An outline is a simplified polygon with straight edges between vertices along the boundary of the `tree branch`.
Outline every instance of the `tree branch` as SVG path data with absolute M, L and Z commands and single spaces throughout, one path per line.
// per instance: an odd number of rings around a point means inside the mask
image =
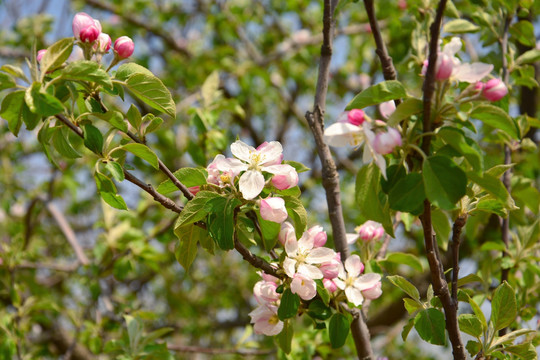
M 462 230 L 466 223 L 468 215 L 467 214 L 463 214 L 458 216 L 454 223 L 453 227 L 452 242 L 452 260 L 453 264 L 452 287 L 452 300 L 457 308 L 458 303 L 457 294 L 458 286 L 457 286 L 459 275 L 459 249 L 461 241 L 461 236 Z
M 313 111 L 306 113 L 306 119 L 316 142 L 317 149 L 322 166 L 322 180 L 325 191 L 336 250 L 340 252 L 342 261 L 346 260 L 349 255 L 348 245 L 346 239 L 346 233 L 340 197 L 339 175 L 328 145 L 323 140 L 324 116 L 332 51 L 334 30 L 334 22 L 333 15 L 339 0 L 324 0 L 323 32 L 323 43 L 321 47 L 321 55 Z M 371 348 L 369 331 L 362 316 L 354 317 L 351 328 L 357 352 L 359 359 L 373 359 L 373 353 Z
M 430 268 L 434 292 L 440 299 L 444 309 L 446 321 L 446 325 L 453 350 L 454 359 L 466 360 L 465 349 L 462 342 L 457 320 L 457 306 L 450 295 L 448 284 L 444 276 L 444 270 L 442 266 L 434 232 L 432 226 L 431 209 L 431 205 L 428 199 L 424 199 L 424 213 L 420 216 L 423 228 L 426 253 Z M 431 132 L 431 113 L 432 99 L 435 88 L 435 69 L 439 48 L 438 43 L 443 16 L 447 0 L 441 0 L 438 5 L 435 19 L 430 28 L 430 35 L 428 65 L 423 87 L 423 130 L 424 134 Z M 423 136 L 422 149 L 426 154 L 430 154 L 431 135 Z
M 234 354 L 244 356 L 248 356 L 267 355 L 275 353 L 275 349 L 262 350 L 252 349 L 233 349 L 207 348 L 203 347 L 183 345 L 171 344 L 167 344 L 167 349 L 173 351 L 191 353 L 210 354 L 215 355 L 230 354 Z

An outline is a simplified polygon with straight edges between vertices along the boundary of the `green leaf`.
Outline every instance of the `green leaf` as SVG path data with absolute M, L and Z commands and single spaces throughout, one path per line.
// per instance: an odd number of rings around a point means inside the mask
M 262 240 L 265 250 L 268 251 L 272 250 L 275 246 L 281 228 L 280 224 L 275 222 L 264 220 L 260 215 L 260 213 L 257 213 L 258 220 L 261 230 L 263 238 Z
M 22 90 L 10 93 L 3 99 L 0 111 L 0 116 L 7 121 L 9 130 L 17 137 L 23 121 L 22 116 L 22 109 L 25 104 L 24 100 L 25 92 Z
M 346 110 L 357 109 L 361 109 L 369 106 L 374 105 L 391 100 L 399 99 L 407 97 L 406 90 L 400 82 L 395 80 L 391 80 L 389 81 L 385 81 L 369 87 L 354 97 L 350 103 L 346 106 Z
M 282 164 L 286 164 L 290 165 L 299 173 L 305 172 L 311 170 L 311 169 L 306 166 L 302 163 L 294 161 L 286 160 L 282 162 L 284 163 Z
M 328 306 L 330 302 L 330 295 L 329 291 L 325 288 L 323 283 L 322 280 L 318 279 L 317 281 L 316 279 L 317 287 L 317 292 L 320 298 L 323 302 L 324 304 Z
M 382 224 L 386 233 L 393 237 L 394 237 L 392 222 L 387 206 L 383 206 L 379 198 L 380 188 L 380 171 L 374 163 L 370 163 L 369 165 L 363 166 L 357 174 L 356 183 L 356 201 L 359 206 L 359 209 L 366 219 L 367 220 L 372 220 Z
M 387 276 L 387 279 L 393 284 L 399 288 L 407 294 L 413 299 L 419 302 L 420 302 L 420 296 L 418 290 L 414 285 L 404 278 L 398 275 L 394 275 L 390 276 Z
M 410 318 L 407 323 L 404 327 L 402 331 L 402 340 L 405 342 L 408 336 L 408 335 L 414 326 L 414 318 Z
M 537 353 L 535 347 L 530 343 L 526 343 L 517 345 L 510 346 L 504 347 L 504 351 L 512 354 L 516 356 L 520 359 L 527 360 L 534 360 L 538 359 Z
M 108 161 L 105 166 L 105 167 L 111 174 L 114 178 L 116 180 L 120 182 L 124 181 L 125 178 L 122 166 L 117 162 L 113 161 Z
M 122 149 L 130 152 L 136 156 L 146 161 L 156 169 L 160 168 L 157 156 L 153 151 L 144 144 L 135 143 L 132 143 L 124 145 L 119 149 Z
M 455 204 L 466 194 L 467 179 L 466 174 L 449 158 L 442 156 L 432 156 L 425 160 L 423 164 L 423 176 L 426 194 L 428 198 L 432 203 L 440 208 L 447 210 L 451 210 L 455 208 Z
M 470 115 L 472 118 L 480 120 L 484 123 L 496 129 L 503 131 L 513 138 L 517 140 L 519 139 L 517 126 L 510 116 L 505 111 L 500 108 L 490 104 L 480 104 L 473 109 Z
M 290 354 L 291 350 L 292 341 L 294 333 L 294 329 L 292 321 L 286 320 L 284 323 L 283 329 L 277 336 L 278 340 L 278 344 L 281 350 L 286 354 Z
M 329 318 L 332 314 L 332 310 L 321 300 L 319 299 L 315 299 L 309 303 L 307 314 L 313 318 L 316 319 L 321 320 L 325 320 Z
M 346 340 L 349 333 L 350 325 L 348 320 L 346 316 L 340 313 L 335 313 L 330 320 L 329 327 L 329 336 L 332 348 L 339 348 L 344 345 Z
M 482 348 L 482 344 L 477 341 L 469 340 L 466 345 L 466 348 L 470 355 L 473 357 L 479 353 Z
M 533 49 L 527 51 L 521 55 L 516 59 L 516 64 L 520 65 L 527 64 L 532 64 L 540 60 L 540 50 L 538 49 Z
M 422 273 L 423 269 L 422 264 L 416 256 L 412 254 L 399 252 L 393 252 L 386 257 L 383 261 L 397 264 L 402 264 L 407 265 L 416 270 Z
M 436 345 L 446 345 L 445 328 L 445 318 L 443 313 L 435 308 L 429 308 L 418 313 L 414 320 L 414 326 L 421 338 L 430 343 Z
M 438 245 L 444 250 L 446 251 L 448 246 L 449 239 L 451 231 L 451 226 L 448 218 L 446 214 L 442 210 L 438 209 L 432 209 L 432 224 L 435 231 Z
M 423 308 L 422 304 L 410 298 L 403 298 L 405 308 L 410 315 Z
M 462 278 L 458 279 L 457 286 L 458 284 L 458 288 L 464 285 L 475 282 L 479 282 L 481 283 L 483 282 L 482 278 L 475 274 L 470 274 Z
M 381 188 L 387 195 L 398 181 L 405 177 L 407 174 L 404 166 L 395 164 L 387 167 L 386 171 L 387 179 L 380 179 L 381 184 Z
M 392 127 L 398 125 L 401 121 L 410 117 L 423 111 L 423 102 L 421 99 L 413 98 L 409 98 L 404 100 L 401 104 L 397 106 L 396 110 L 392 113 L 390 117 L 388 118 L 387 125 Z
M 295 224 L 295 229 L 296 235 L 299 239 L 301 237 L 307 225 L 307 213 L 305 209 L 301 200 L 293 196 L 283 196 L 288 214 L 293 220 Z
M 125 318 L 128 333 L 130 353 L 137 353 L 138 351 L 139 344 L 142 338 L 143 334 L 143 326 L 141 320 L 130 315 L 124 315 L 124 320 Z
M 300 299 L 297 294 L 293 294 L 290 289 L 286 289 L 283 293 L 281 299 L 280 305 L 277 313 L 279 319 L 283 321 L 296 316 L 300 305 Z
M 502 182 L 499 178 L 492 176 L 487 173 L 481 175 L 471 172 L 467 173 L 467 175 L 470 179 L 481 187 L 498 200 L 505 204 L 508 210 L 514 210 L 518 209 L 516 206 L 514 201 L 510 195 Z
M 169 91 L 161 81 L 161 80 L 153 75 L 150 71 L 143 67 L 134 63 L 127 63 L 129 64 L 124 64 L 119 67 L 116 74 L 116 79 L 123 81 L 126 88 L 137 98 L 157 110 L 166 113 L 174 118 L 176 113 L 176 106 Z
M 94 61 L 84 60 L 79 61 L 71 62 L 63 69 L 60 76 L 64 79 L 68 80 L 81 81 L 93 82 L 100 85 L 104 86 L 108 88 L 112 88 L 112 82 L 109 75 L 106 71 L 102 69 L 98 63 Z
M 510 28 L 510 32 L 511 38 L 513 38 L 522 44 L 529 47 L 535 47 L 536 41 L 533 24 L 529 21 L 523 20 L 513 24 Z
M 0 70 L 25 81 L 25 82 L 30 83 L 23 70 L 18 66 L 16 66 L 8 64 L 5 64 L 0 67 Z
M 58 41 L 49 47 L 48 48 L 40 62 L 41 76 L 42 83 L 46 73 L 55 69 L 61 66 L 68 58 L 72 52 L 74 42 L 74 38 L 65 38 Z
M 480 28 L 480 27 L 466 20 L 462 19 L 456 19 L 448 22 L 443 26 L 443 31 L 446 32 L 455 34 L 470 33 L 477 32 Z
M 388 199 L 389 201 L 389 205 L 391 209 L 410 213 L 417 216 L 423 212 L 423 203 L 426 196 L 422 176 L 418 173 L 409 173 L 400 179 L 392 188 L 389 193 Z
M 206 230 L 194 224 L 189 224 L 184 226 L 176 228 L 174 232 L 180 241 L 176 244 L 174 253 L 177 260 L 187 272 L 192 264 L 196 257 L 198 248 L 197 245 L 201 238 L 209 236 Z
M 477 338 L 481 336 L 483 331 L 481 322 L 475 315 L 471 314 L 462 314 L 458 316 L 458 321 L 460 330 L 468 334 Z
M 128 129 L 127 125 L 124 119 L 124 115 L 121 112 L 113 110 L 111 110 L 105 113 L 92 113 L 91 115 L 107 122 L 117 129 L 123 131 L 121 132 L 127 133 Z
M 16 86 L 16 82 L 15 81 L 10 75 L 3 73 L 0 72 L 0 91 L 7 89 L 12 88 Z
M 152 115 L 151 119 L 150 119 L 148 124 L 144 129 L 144 135 L 149 134 L 155 131 L 161 126 L 163 122 L 163 118 L 153 116 L 153 114 L 148 114 L 143 117 L 143 121 L 147 121 L 147 119 L 148 115 Z
M 481 155 L 475 148 L 468 144 L 464 135 L 462 131 L 458 129 L 450 127 L 444 127 L 439 130 L 437 134 L 441 137 L 446 144 L 448 144 L 455 150 L 465 157 L 471 166 L 473 171 L 480 173 L 483 169 L 483 159 Z
M 140 112 L 136 106 L 132 104 L 129 109 L 126 115 L 128 121 L 132 126 L 134 128 L 138 130 L 139 130 L 142 123 L 142 117 Z
M 52 143 L 55 149 L 62 155 L 66 157 L 71 159 L 80 158 L 81 154 L 76 151 L 72 146 L 68 138 L 68 134 L 62 131 L 62 127 L 55 127 L 52 136 Z
M 208 229 L 211 236 L 222 250 L 230 250 L 234 248 L 235 210 L 242 202 L 236 198 L 226 198 L 221 197 L 210 200 L 205 207 L 209 214 Z
M 97 171 L 94 175 L 96 182 L 97 188 L 100 195 L 105 202 L 111 206 L 117 209 L 124 210 L 128 210 L 125 202 L 121 196 L 117 194 L 117 189 L 113 182 L 106 176 L 98 172 Z
M 84 143 L 86 147 L 96 154 L 102 155 L 103 145 L 103 137 L 99 129 L 94 126 L 90 124 L 84 124 Z
M 188 202 L 182 211 L 175 224 L 175 229 L 182 226 L 199 221 L 205 218 L 208 213 L 205 208 L 205 205 L 211 200 L 221 196 L 217 193 L 209 191 L 199 191 L 193 199 Z
M 511 286 L 506 281 L 497 287 L 494 294 L 491 305 L 491 321 L 494 327 L 494 330 L 497 331 L 511 325 L 517 315 L 517 306 L 515 293 Z
M 201 88 L 201 94 L 203 99 L 203 103 L 204 107 L 208 107 L 213 101 L 216 97 L 216 93 L 218 92 L 219 86 L 219 73 L 215 70 L 207 77 L 203 84 Z
M 184 185 L 187 187 L 199 186 L 207 183 L 207 173 L 205 169 L 199 168 L 181 168 L 173 173 L 176 178 Z M 167 179 L 158 186 L 157 191 L 163 194 L 168 194 L 177 191 L 178 189 L 173 183 L 171 179 Z
M 64 108 L 63 104 L 55 97 L 47 93 L 41 91 L 41 84 L 37 82 L 34 82 L 31 87 L 26 89 L 25 97 L 25 101 L 27 105 L 32 112 L 40 115 L 44 117 L 52 116 L 63 112 Z

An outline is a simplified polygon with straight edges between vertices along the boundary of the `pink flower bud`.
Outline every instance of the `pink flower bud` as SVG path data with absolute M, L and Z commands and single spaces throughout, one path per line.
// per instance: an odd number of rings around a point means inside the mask
M 348 122 L 354 125 L 358 126 L 362 124 L 365 120 L 364 115 L 365 115 L 363 110 L 359 109 L 353 109 L 348 112 L 347 117 Z
M 291 166 L 287 164 L 282 164 L 284 165 L 279 165 L 279 170 L 274 172 L 274 176 L 272 178 L 272 183 L 277 189 L 282 190 L 288 189 L 297 185 L 299 180 L 298 175 L 295 169 Z
M 475 91 L 477 92 L 481 92 L 484 88 L 485 84 L 483 82 L 479 81 L 477 83 L 476 81 L 475 87 Z
M 110 50 L 112 41 L 109 35 L 105 33 L 102 33 L 98 36 L 97 41 L 94 45 L 94 51 L 96 51 L 102 53 L 106 53 Z
M 382 292 L 381 286 L 381 282 L 379 280 L 372 288 L 368 289 L 362 291 L 362 295 L 367 299 L 372 300 L 376 299 L 381 296 Z
M 405 0 L 399 0 L 398 3 L 398 8 L 401 10 L 406 10 L 407 8 L 407 1 Z
M 438 54 L 436 66 L 436 80 L 445 80 L 449 78 L 452 74 L 453 69 L 454 65 L 452 57 L 444 53 L 439 52 Z
M 377 133 L 373 142 L 373 148 L 377 153 L 382 155 L 392 153 L 396 146 L 401 146 L 402 144 L 401 136 L 398 130 L 394 128 L 389 127 L 387 132 L 381 132 Z
M 325 262 L 320 265 L 320 269 L 323 274 L 324 278 L 328 279 L 332 279 L 336 278 L 339 274 L 341 262 L 339 260 L 333 259 L 331 261 Z
M 287 211 L 285 206 L 285 202 L 282 198 L 276 197 L 269 197 L 260 201 L 260 211 L 261 217 L 265 220 L 274 222 L 281 223 L 286 220 L 288 216 Z
M 499 100 L 503 98 L 509 92 L 503 81 L 499 79 L 495 78 L 490 80 L 485 83 L 482 94 L 487 100 L 494 102 Z
M 38 63 L 42 61 L 41 60 L 45 54 L 46 53 L 46 49 L 42 49 L 37 52 L 37 54 L 36 59 Z
M 127 58 L 133 54 L 134 50 L 134 43 L 132 39 L 126 36 L 122 36 L 116 40 L 114 44 L 114 50 L 118 55 L 119 58 L 123 59 Z
M 327 240 L 327 235 L 326 233 L 320 225 L 316 225 L 307 230 L 310 236 L 312 236 L 314 240 L 313 243 L 313 247 L 315 248 L 324 246 Z
M 72 25 L 73 32 L 75 37 L 79 40 L 83 42 L 93 42 L 97 39 L 101 32 L 101 26 L 99 21 L 94 19 L 90 16 L 83 12 L 81 12 L 76 14 L 73 20 Z
M 281 225 L 281 229 L 278 236 L 278 239 L 283 246 L 286 242 L 290 240 L 296 241 L 295 230 L 293 225 L 289 222 L 283 222 Z
M 381 238 L 384 234 L 384 229 L 380 223 L 374 221 L 368 220 L 364 224 L 360 226 L 355 229 L 358 233 L 360 238 L 361 239 L 366 242 L 369 242 L 373 240 L 377 240 Z
M 379 105 L 379 110 L 383 118 L 388 119 L 392 114 L 395 111 L 396 107 L 394 101 L 391 100 L 391 101 L 384 102 L 380 104 Z
M 200 190 L 200 186 L 192 186 L 194 187 L 189 187 L 188 190 L 194 195 L 196 195 Z
M 325 278 L 323 278 L 323 284 L 326 289 L 330 292 L 335 292 L 338 288 L 336 284 L 335 284 L 333 280 Z

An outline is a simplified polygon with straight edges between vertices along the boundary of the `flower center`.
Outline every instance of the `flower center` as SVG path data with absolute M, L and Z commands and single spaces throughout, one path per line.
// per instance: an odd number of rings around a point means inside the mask
M 250 164 L 249 169 L 252 170 L 260 171 L 260 167 L 259 164 L 261 163 L 262 159 L 262 158 L 261 154 L 255 153 L 251 152 L 253 153 L 250 153 Z
M 231 182 L 231 178 L 229 174 L 225 173 L 220 175 L 220 180 L 224 183 L 229 183 Z
M 357 279 L 354 277 L 348 276 L 345 282 L 346 286 L 346 287 L 350 287 L 354 285 L 354 281 Z
M 362 134 L 358 132 L 359 133 L 352 133 L 352 134 L 349 145 L 354 146 L 359 146 L 362 142 L 363 138 Z
M 279 321 L 279 319 L 277 315 L 275 315 L 271 316 L 268 320 L 268 324 L 272 325 L 276 325 Z

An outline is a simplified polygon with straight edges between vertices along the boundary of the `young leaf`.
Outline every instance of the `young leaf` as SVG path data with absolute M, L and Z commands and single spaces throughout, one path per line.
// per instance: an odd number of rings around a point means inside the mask
M 64 79 L 69 80 L 80 81 L 93 82 L 108 88 L 112 88 L 112 82 L 109 76 L 106 71 L 102 69 L 98 63 L 94 61 L 84 60 L 79 61 L 71 62 L 63 69 L 60 76 Z
M 514 289 L 505 281 L 496 288 L 492 301 L 491 314 L 491 320 L 495 331 L 502 329 L 510 325 L 514 320 L 517 315 L 517 306 Z
M 105 166 L 105 168 L 109 171 L 116 181 L 122 182 L 125 179 L 123 169 L 121 165 L 117 162 L 113 161 L 108 161 Z
M 206 169 L 196 168 L 181 168 L 173 173 L 176 178 L 184 185 L 187 187 L 199 186 L 207 183 L 207 177 L 208 175 Z M 158 186 L 157 191 L 163 194 L 168 194 L 177 191 L 178 189 L 169 178 Z
M 518 41 L 522 44 L 528 47 L 535 47 L 536 43 L 535 33 L 533 24 L 529 21 L 523 20 L 513 24 L 510 28 L 510 33 L 513 38 Z
M 445 328 L 445 318 L 442 312 L 434 308 L 429 308 L 418 313 L 414 320 L 414 326 L 421 338 L 430 343 L 436 345 L 446 345 Z
M 55 69 L 62 65 L 68 58 L 72 52 L 74 42 L 74 38 L 65 38 L 58 41 L 49 47 L 48 48 L 40 62 L 41 76 L 41 81 L 43 81 L 46 73 Z
M 339 348 L 344 345 L 346 340 L 349 333 L 350 326 L 349 321 L 346 316 L 340 313 L 335 313 L 330 320 L 329 327 L 329 335 L 332 348 Z
M 423 162 L 423 176 L 426 194 L 428 198 L 432 203 L 440 208 L 447 210 L 451 210 L 455 208 L 455 204 L 464 196 L 466 192 L 467 178 L 465 174 L 450 158 L 443 156 L 432 156 Z
M 414 326 L 414 318 L 410 318 L 407 323 L 404 327 L 401 334 L 403 342 L 404 340 L 405 342 L 408 336 L 408 335 Z
M 407 280 L 404 278 L 398 275 L 394 275 L 392 276 L 387 276 L 387 279 L 393 284 L 399 288 L 407 294 L 413 299 L 419 302 L 420 304 L 420 297 L 419 292 L 415 286 Z
M 397 252 L 392 252 L 382 261 L 398 264 L 405 264 L 418 271 L 421 272 L 423 271 L 422 263 L 420 261 L 415 255 L 407 253 Z
M 456 19 L 446 23 L 443 28 L 444 33 L 445 32 L 457 34 L 477 32 L 480 28 L 480 27 L 466 20 L 462 19 Z
M 193 199 L 188 202 L 182 211 L 175 224 L 175 229 L 182 226 L 199 221 L 205 218 L 208 213 L 205 208 L 205 205 L 212 199 L 220 197 L 221 196 L 217 193 L 209 191 L 199 191 Z
M 367 220 L 372 220 L 381 223 L 386 231 L 390 236 L 394 237 L 392 222 L 388 209 L 382 205 L 379 198 L 380 186 L 380 171 L 374 163 L 370 163 L 369 165 L 363 166 L 357 174 L 356 183 L 356 201 L 361 211 Z
M 442 249 L 446 251 L 448 247 L 449 238 L 452 229 L 448 218 L 444 211 L 437 209 L 432 209 L 432 224 L 436 234 L 436 239 L 438 244 Z
M 286 354 L 290 354 L 291 350 L 292 341 L 294 333 L 294 329 L 292 321 L 286 320 L 285 319 L 283 329 L 277 336 L 280 349 Z
M 61 127 L 55 127 L 53 132 L 52 139 L 52 143 L 55 149 L 62 155 L 66 157 L 71 159 L 80 158 L 81 154 L 76 151 L 72 146 L 68 138 L 68 134 L 63 132 Z
M 477 338 L 481 336 L 483 331 L 481 322 L 475 315 L 471 314 L 462 314 L 458 316 L 458 321 L 460 330 L 468 334 Z
M 391 115 L 388 119 L 387 125 L 392 127 L 398 125 L 401 121 L 421 112 L 422 112 L 423 108 L 423 101 L 420 99 L 414 98 L 410 98 L 404 100 L 396 109 Z
M 311 170 L 311 169 L 306 166 L 302 163 L 294 161 L 286 160 L 282 163 L 290 165 L 299 173 L 305 172 Z
M 388 81 L 385 81 L 369 87 L 354 97 L 350 103 L 346 106 L 346 110 L 357 109 L 361 109 L 373 105 L 392 100 L 404 98 L 407 96 L 406 90 L 400 82 L 395 80 Z
M 97 188 L 100 195 L 105 202 L 111 206 L 117 209 L 124 210 L 128 210 L 125 202 L 121 196 L 117 194 L 117 189 L 113 182 L 106 176 L 98 172 L 97 171 L 94 175 L 96 182 Z
M 9 130 L 17 137 L 23 121 L 22 116 L 22 109 L 25 104 L 24 100 L 25 92 L 22 90 L 10 93 L 3 99 L 0 111 L 0 116 L 7 121 Z
M 535 348 L 532 343 L 527 343 L 505 347 L 504 350 L 505 351 L 514 355 L 518 358 L 520 359 L 527 360 L 533 360 L 538 359 L 537 353 Z
M 5 64 L 0 67 L 0 70 L 5 72 L 28 83 L 30 83 L 23 70 L 18 66 L 16 66 L 8 64 Z
M 504 185 L 500 179 L 487 173 L 479 175 L 473 172 L 470 172 L 466 175 L 474 182 L 503 203 L 504 203 L 508 210 L 514 210 L 518 209 L 516 206 L 514 201 L 508 192 Z
M 149 148 L 146 145 L 137 143 L 131 143 L 124 145 L 120 148 L 130 152 L 136 156 L 146 161 L 156 169 L 159 169 L 159 164 L 158 159 L 155 153 Z
M 103 137 L 99 129 L 94 126 L 90 124 L 84 124 L 84 145 L 93 152 L 98 155 L 102 155 L 103 145 Z
M 513 138 L 517 140 L 519 139 L 518 130 L 517 126 L 513 120 L 508 114 L 508 113 L 500 108 L 490 104 L 480 104 L 474 108 L 470 115 L 472 118 L 480 120 L 486 124 L 496 129 L 503 131 Z
M 187 272 L 195 259 L 197 254 L 197 245 L 202 237 L 209 236 L 206 230 L 193 224 L 189 224 L 175 229 L 174 232 L 180 241 L 176 244 L 174 253 L 177 260 Z
M 301 237 L 307 225 L 307 213 L 305 209 L 301 200 L 293 196 L 283 196 L 285 203 L 286 208 L 289 215 L 293 220 L 295 225 L 295 229 L 296 235 L 299 239 Z
M 175 117 L 176 111 L 176 106 L 169 91 L 159 78 L 155 77 L 150 71 L 143 67 L 134 63 L 127 63 L 129 64 L 124 64 L 119 67 L 116 74 L 116 79 L 123 81 L 126 88 L 137 98 L 157 110 L 166 113 L 172 117 Z
M 128 128 L 123 115 L 120 111 L 111 110 L 105 113 L 92 113 L 91 115 L 103 120 L 107 121 L 109 123 L 114 127 L 119 130 L 127 134 Z
M 483 331 L 487 330 L 488 325 L 485 317 L 480 307 L 472 298 L 468 296 L 468 302 L 472 309 L 474 313 L 480 322 Z
M 283 293 L 278 311 L 278 318 L 283 321 L 296 316 L 300 305 L 300 299 L 298 295 L 292 293 L 290 289 L 286 289 Z
M 15 81 L 10 75 L 3 73 L 0 72 L 0 91 L 7 89 L 12 88 L 16 86 L 16 82 Z
M 423 308 L 422 304 L 410 298 L 403 298 L 405 308 L 410 315 Z
M 142 123 L 142 117 L 140 112 L 136 106 L 132 104 L 129 109 L 126 115 L 128 121 L 133 127 L 134 128 L 138 130 L 140 127 Z
M 41 84 L 37 82 L 34 82 L 31 87 L 26 89 L 25 97 L 25 101 L 30 110 L 34 113 L 40 115 L 44 117 L 52 116 L 61 113 L 64 109 L 63 104 L 55 97 L 45 92 L 41 92 Z

